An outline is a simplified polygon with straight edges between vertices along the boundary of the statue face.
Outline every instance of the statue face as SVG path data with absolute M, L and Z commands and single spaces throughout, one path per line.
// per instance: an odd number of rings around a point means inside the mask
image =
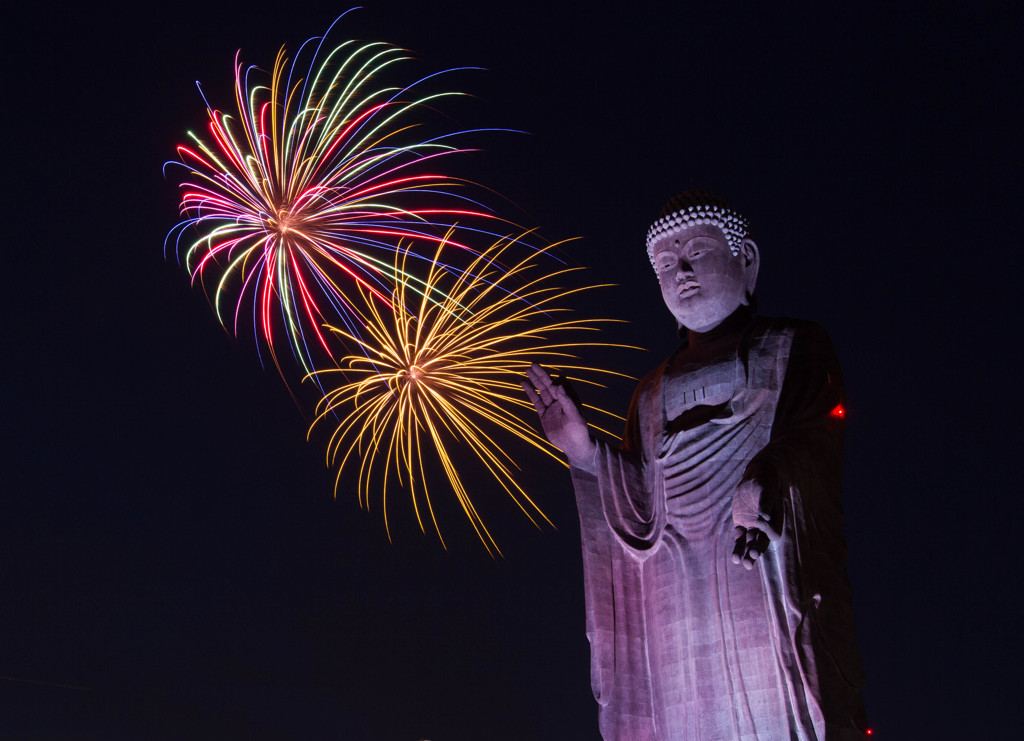
M 666 235 L 653 244 L 654 261 L 664 301 L 681 326 L 697 332 L 706 332 L 718 326 L 738 308 L 749 303 L 749 296 L 753 293 L 759 262 L 757 248 L 751 240 L 745 240 L 740 253 L 734 256 L 722 231 L 714 225 L 693 225 L 674 235 Z

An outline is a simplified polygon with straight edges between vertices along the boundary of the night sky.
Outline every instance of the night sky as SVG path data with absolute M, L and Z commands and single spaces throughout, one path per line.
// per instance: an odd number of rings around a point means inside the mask
M 3 365 L 0 374 L 0 739 L 357 739 L 362 740 L 597 739 L 597 708 L 590 691 L 578 530 L 568 471 L 540 457 L 524 457 L 524 480 L 558 527 L 537 531 L 483 479 L 477 485 L 506 556 L 492 561 L 463 520 L 445 521 L 446 552 L 433 534 L 420 535 L 394 492 L 394 543 L 387 542 L 380 509 L 360 510 L 353 490 L 334 493 L 321 442 L 306 443 L 306 419 L 273 369 L 262 368 L 252 342 L 229 337 L 162 241 L 177 218 L 177 189 L 160 168 L 206 113 L 195 80 L 217 107 L 229 108 L 233 55 L 268 68 L 282 42 L 291 49 L 324 30 L 345 7 L 326 3 L 213 2 L 107 11 L 100 4 L 30 5 L 7 26 L 4 105 Z M 415 50 L 423 72 L 462 65 L 487 68 L 451 77 L 453 86 L 477 96 L 454 107 L 455 125 L 505 127 L 529 133 L 480 135 L 481 152 L 452 166 L 509 197 L 506 214 L 554 239 L 582 237 L 564 249 L 594 283 L 615 282 L 582 309 L 632 323 L 608 336 L 650 349 L 591 358 L 639 377 L 673 349 L 676 340 L 643 246 L 647 228 L 668 196 L 689 186 L 717 189 L 751 220 L 761 252 L 760 311 L 813 319 L 828 329 L 844 366 L 848 404 L 844 507 L 869 717 L 877 739 L 1004 738 L 1019 722 L 1021 627 L 1019 298 L 1021 186 L 1021 16 L 980 3 L 922 4 L 918 11 L 865 2 L 775 10 L 729 3 L 626 3 L 610 9 L 562 3 L 374 2 L 345 20 L 334 37 L 384 40 Z M 632 387 L 625 382 L 589 399 L 625 412 Z

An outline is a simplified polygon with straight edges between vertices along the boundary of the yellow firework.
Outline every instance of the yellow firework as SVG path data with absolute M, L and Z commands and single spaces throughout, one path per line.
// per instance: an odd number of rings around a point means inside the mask
M 500 440 L 510 435 L 561 461 L 556 451 L 536 429 L 536 412 L 523 395 L 520 382 L 530 362 L 539 362 L 574 381 L 599 385 L 593 378 L 616 373 L 579 365 L 576 353 L 582 347 L 612 345 L 592 338 L 609 319 L 574 319 L 565 303 L 571 295 L 601 286 L 569 289 L 558 287 L 561 278 L 579 268 L 545 270 L 537 260 L 547 249 L 533 250 L 522 260 L 507 262 L 518 242 L 501 239 L 482 252 L 467 268 L 457 271 L 439 261 L 446 245 L 439 246 L 424 282 L 400 281 L 394 289 L 390 308 L 364 294 L 361 336 L 331 326 L 362 353 L 344 356 L 337 369 L 316 372 L 323 388 L 331 389 L 329 374 L 337 373 L 342 384 L 325 393 L 310 431 L 329 420 L 340 420 L 328 443 L 327 464 L 338 467 L 338 481 L 349 462 L 359 461 L 359 500 L 368 509 L 372 484 L 380 482 L 386 529 L 389 486 L 407 488 L 421 531 L 429 521 L 444 544 L 426 474 L 439 463 L 459 504 L 489 553 L 501 553 L 475 506 L 460 462 L 480 462 L 533 523 L 551 522 L 516 480 L 517 465 Z M 405 275 L 406 252 L 396 256 L 396 275 Z

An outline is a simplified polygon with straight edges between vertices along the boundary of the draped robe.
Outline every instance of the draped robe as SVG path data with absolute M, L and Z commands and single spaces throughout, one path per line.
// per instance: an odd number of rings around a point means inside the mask
M 831 344 L 821 328 L 801 321 L 754 318 L 743 309 L 717 329 L 682 347 L 641 382 L 634 396 L 621 449 L 599 443 L 592 471 L 572 468 L 581 523 L 592 684 L 599 707 L 601 732 L 606 741 L 864 738 L 866 723 L 860 694 L 861 672 L 853 625 L 839 495 L 842 458 L 842 380 Z M 748 570 L 730 561 L 735 539 L 731 502 L 738 484 L 754 477 L 780 498 L 785 512 L 783 536 Z

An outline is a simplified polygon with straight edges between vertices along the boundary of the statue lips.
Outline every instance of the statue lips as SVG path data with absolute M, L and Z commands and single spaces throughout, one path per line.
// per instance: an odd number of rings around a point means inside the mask
M 678 296 L 681 298 L 688 298 L 697 292 L 701 286 L 696 280 L 690 279 L 680 285 L 678 289 Z

